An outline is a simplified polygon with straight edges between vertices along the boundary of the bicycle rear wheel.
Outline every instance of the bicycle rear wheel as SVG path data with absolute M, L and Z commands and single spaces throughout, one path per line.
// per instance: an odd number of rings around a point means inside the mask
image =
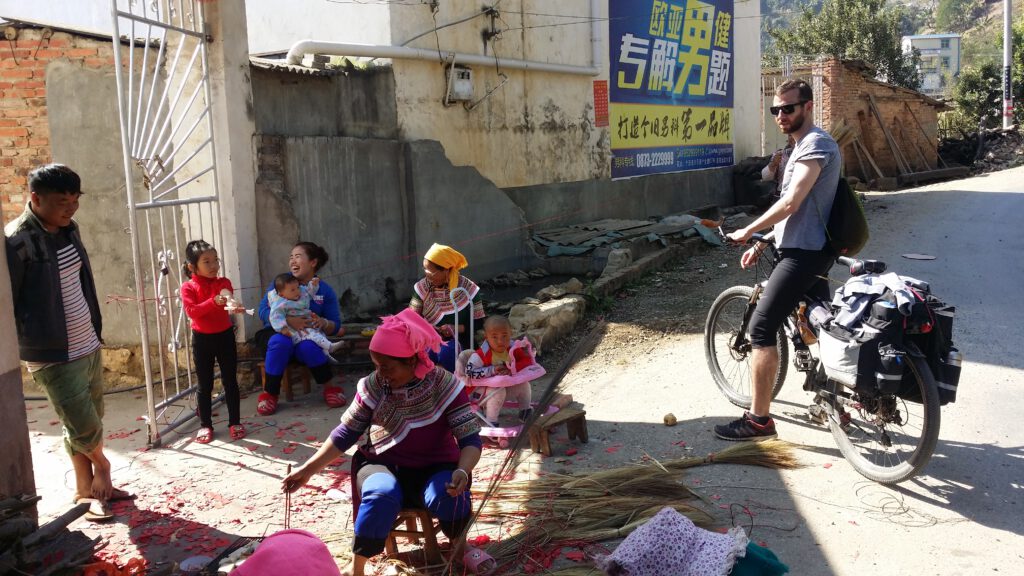
M 921 358 L 907 356 L 905 382 L 912 381 L 920 395 L 920 403 L 906 400 L 894 395 L 866 397 L 856 394 L 849 399 L 832 396 L 840 410 L 830 411 L 829 424 L 836 443 L 844 456 L 862 476 L 882 484 L 895 484 L 915 476 L 928 462 L 936 446 L 940 425 L 940 408 L 936 385 L 927 363 Z M 829 381 L 829 386 L 832 392 L 843 385 Z
M 736 286 L 723 291 L 711 306 L 705 325 L 704 338 L 706 359 L 714 380 L 719 388 L 731 403 L 742 408 L 750 408 L 752 392 L 751 347 L 747 331 L 740 335 L 754 288 L 743 286 Z M 772 400 L 777 395 L 785 379 L 788 361 L 788 351 L 784 329 L 779 327 L 777 348 L 780 360 L 771 394 Z

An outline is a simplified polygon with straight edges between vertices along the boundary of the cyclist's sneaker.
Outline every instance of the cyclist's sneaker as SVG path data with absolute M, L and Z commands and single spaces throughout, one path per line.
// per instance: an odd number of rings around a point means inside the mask
M 769 417 L 765 424 L 760 424 L 753 420 L 748 412 L 744 412 L 742 417 L 727 424 L 723 425 L 716 425 L 714 429 L 715 434 L 718 438 L 731 441 L 758 441 L 772 439 L 777 437 L 774 420 Z

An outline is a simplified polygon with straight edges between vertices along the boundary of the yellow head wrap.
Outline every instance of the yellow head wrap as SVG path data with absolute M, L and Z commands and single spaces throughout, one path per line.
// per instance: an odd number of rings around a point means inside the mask
M 468 266 L 468 262 L 464 256 L 459 252 L 448 246 L 434 243 L 426 253 L 425 259 L 444 269 L 449 270 L 449 278 L 448 287 L 450 291 L 458 286 L 459 276 L 459 270 Z

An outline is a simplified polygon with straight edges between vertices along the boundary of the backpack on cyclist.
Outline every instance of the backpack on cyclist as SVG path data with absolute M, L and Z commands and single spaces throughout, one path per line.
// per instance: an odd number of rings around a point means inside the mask
M 821 221 L 824 225 L 828 245 L 837 255 L 851 257 L 859 253 L 867 242 L 870 236 L 868 224 L 860 198 L 850 186 L 845 177 L 840 177 L 835 196 L 827 224 L 812 194 L 812 199 Z

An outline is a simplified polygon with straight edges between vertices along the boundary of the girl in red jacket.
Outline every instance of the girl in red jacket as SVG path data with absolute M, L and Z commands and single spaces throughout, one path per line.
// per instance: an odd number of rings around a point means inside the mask
M 225 307 L 233 290 L 230 280 L 218 276 L 220 263 L 216 249 L 204 240 L 195 240 L 188 243 L 185 252 L 184 274 L 190 279 L 182 285 L 180 293 L 185 312 L 190 319 L 193 333 L 192 347 L 199 388 L 197 394 L 200 422 L 200 428 L 197 433 L 196 442 L 204 444 L 209 443 L 213 436 L 212 413 L 212 395 L 215 361 L 220 365 L 222 384 L 229 416 L 229 430 L 232 440 L 245 437 L 245 428 L 240 422 L 240 398 L 236 373 L 237 353 L 235 345 L 234 330 L 229 314 L 243 313 L 245 309 L 235 308 L 228 311 Z

